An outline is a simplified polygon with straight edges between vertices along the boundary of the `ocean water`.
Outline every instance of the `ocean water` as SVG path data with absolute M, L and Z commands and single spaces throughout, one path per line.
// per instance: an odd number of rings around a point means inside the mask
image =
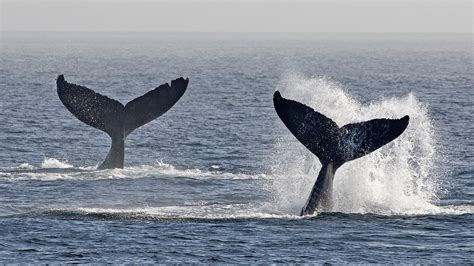
M 55 262 L 82 263 L 92 262 L 133 263 L 156 262 L 247 263 L 474 263 L 474 158 L 474 108 L 472 35 L 386 34 L 241 34 L 1 33 L 0 92 L 0 262 L 42 263 Z M 317 158 L 304 148 L 283 125 L 273 109 L 272 94 L 278 88 L 285 98 L 298 100 L 329 116 L 340 125 L 382 117 L 397 118 L 407 114 L 412 118 L 407 130 L 396 140 L 371 154 L 343 165 L 335 175 L 332 211 L 305 217 L 298 216 L 321 166 Z M 67 81 L 85 86 L 125 103 L 161 84 L 181 76 L 190 78 L 188 89 L 180 101 L 166 114 L 132 133 L 126 141 L 125 169 L 95 170 L 109 152 L 110 140 L 106 134 L 82 123 L 66 110 L 56 94 L 55 78 L 63 73 Z

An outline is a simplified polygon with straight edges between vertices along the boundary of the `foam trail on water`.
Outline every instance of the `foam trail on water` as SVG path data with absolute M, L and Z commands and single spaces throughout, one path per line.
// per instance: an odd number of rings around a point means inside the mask
M 436 149 L 433 125 L 428 114 L 428 108 L 412 94 L 397 98 L 386 98 L 363 105 L 346 92 L 341 85 L 326 78 L 309 78 L 293 75 L 282 80 L 278 87 L 284 97 L 302 102 L 331 118 L 340 126 L 350 123 L 364 121 L 376 118 L 399 118 L 405 115 L 410 115 L 410 124 L 404 133 L 398 138 L 375 152 L 345 164 L 336 172 L 333 190 L 333 211 L 353 213 L 412 214 L 437 212 L 437 207 L 431 203 L 436 200 L 440 181 L 439 174 L 435 173 Z M 273 171 L 277 177 L 270 187 L 280 208 L 289 212 L 296 213 L 300 211 L 307 198 L 321 167 L 319 160 L 293 137 L 289 131 L 277 142 Z
M 253 179 L 269 179 L 268 175 L 261 173 L 252 174 L 227 172 L 220 170 L 218 166 L 211 167 L 212 170 L 202 170 L 197 168 L 181 169 L 162 161 L 157 161 L 152 165 L 129 166 L 122 169 L 113 169 L 97 170 L 97 166 L 75 167 L 67 162 L 53 158 L 44 158 L 43 162 L 38 166 L 31 165 L 27 163 L 23 163 L 16 167 L 10 168 L 0 168 L 0 179 L 17 180 L 42 180 L 46 181 L 59 180 L 91 180 L 114 179 L 129 179 L 149 177 L 162 177 L 166 178 L 177 177 L 185 177 L 204 180 L 209 179 L 246 180 Z

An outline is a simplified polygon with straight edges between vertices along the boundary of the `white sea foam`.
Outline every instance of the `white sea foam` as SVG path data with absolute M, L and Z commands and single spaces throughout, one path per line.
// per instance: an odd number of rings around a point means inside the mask
M 261 210 L 261 208 L 256 206 L 242 204 L 216 205 L 217 204 L 207 205 L 201 205 L 168 206 L 152 207 L 124 208 L 78 208 L 68 209 L 65 211 L 76 211 L 88 214 L 119 214 L 130 217 L 143 216 L 148 216 L 158 218 L 200 219 L 247 219 L 251 218 L 266 219 L 301 219 L 304 217 L 280 213 L 269 213 Z M 57 209 L 63 211 L 65 209 Z
M 21 169 L 34 169 L 34 166 L 31 165 L 27 163 L 23 163 L 21 164 L 16 168 Z
M 113 178 L 129 178 L 149 176 L 155 176 L 186 177 L 200 179 L 235 179 L 233 180 L 257 179 L 268 178 L 266 174 L 257 174 L 235 173 L 227 172 L 216 169 L 211 171 L 198 169 L 198 168 L 181 169 L 177 168 L 171 164 L 159 160 L 153 165 L 145 165 L 126 167 L 122 169 L 103 170 L 102 173 L 107 174 L 111 174 Z
M 335 175 L 333 195 L 333 211 L 351 213 L 409 214 L 437 212 L 439 208 L 431 203 L 436 200 L 440 182 L 440 175 L 433 170 L 436 159 L 436 146 L 433 125 L 428 114 L 428 108 L 412 94 L 397 98 L 386 98 L 364 105 L 348 94 L 341 85 L 326 78 L 306 78 L 295 75 L 284 79 L 278 87 L 284 97 L 303 102 L 331 118 L 340 126 L 353 122 L 358 122 L 378 118 L 399 118 L 405 115 L 410 115 L 410 124 L 404 133 L 393 142 L 370 154 L 359 159 L 344 164 Z M 286 211 L 296 213 L 300 211 L 310 192 L 321 165 L 318 159 L 304 147 L 289 133 L 277 143 L 273 171 L 277 177 L 270 187 L 273 191 L 277 204 Z
M 153 165 L 130 166 L 123 169 L 116 169 L 96 170 L 97 166 L 91 167 L 81 167 L 75 168 L 67 162 L 52 158 L 45 158 L 40 166 L 34 166 L 27 163 L 24 163 L 14 168 L 0 169 L 0 178 L 5 178 L 15 180 L 42 180 L 46 181 L 57 180 L 88 180 L 111 179 L 128 179 L 148 177 L 186 177 L 198 179 L 231 179 L 235 180 L 258 179 L 265 179 L 269 177 L 265 174 L 261 173 L 254 174 L 238 173 L 234 173 L 222 171 L 217 167 L 213 167 L 211 171 L 196 168 L 184 169 L 179 169 L 172 165 L 159 160 Z
M 245 204 L 208 204 L 204 202 L 200 204 L 197 203 L 174 206 L 160 206 L 152 207 L 148 206 L 142 207 L 112 208 L 90 207 L 82 207 L 50 209 L 51 211 L 68 212 L 75 212 L 83 215 L 94 214 L 105 214 L 120 215 L 120 217 L 138 219 L 144 218 L 169 219 L 284 219 L 295 220 L 311 218 L 319 215 L 318 214 L 303 217 L 296 214 L 291 214 L 279 212 L 269 211 L 263 205 Z M 474 205 L 459 205 L 437 206 L 433 205 L 430 209 L 425 209 L 411 210 L 405 213 L 376 213 L 389 216 L 394 215 L 420 216 L 431 215 L 455 215 L 472 214 L 474 211 Z
M 54 158 L 44 158 L 44 159 L 41 165 L 41 168 L 58 168 L 63 169 L 68 168 L 72 168 L 73 166 L 66 161 L 62 161 Z

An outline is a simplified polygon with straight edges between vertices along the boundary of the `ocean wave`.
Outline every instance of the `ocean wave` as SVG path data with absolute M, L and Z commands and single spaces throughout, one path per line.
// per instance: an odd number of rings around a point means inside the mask
M 470 214 L 474 214 L 474 205 L 459 205 L 435 206 L 429 210 L 420 210 L 416 212 L 399 213 L 395 212 L 373 213 L 359 213 L 327 212 L 306 216 L 302 216 L 276 212 L 269 212 L 262 206 L 247 205 L 243 204 L 227 205 L 222 205 L 213 204 L 207 205 L 168 206 L 154 207 L 118 208 L 83 207 L 67 208 L 54 208 L 37 210 L 25 212 L 20 214 L 8 215 L 8 217 L 45 217 L 63 219 L 124 220 L 146 220 L 167 222 L 233 222 L 241 220 L 298 220 L 335 218 L 346 219 L 366 219 L 372 217 L 376 217 L 380 219 L 389 218 L 407 218 L 428 217 L 456 216 Z

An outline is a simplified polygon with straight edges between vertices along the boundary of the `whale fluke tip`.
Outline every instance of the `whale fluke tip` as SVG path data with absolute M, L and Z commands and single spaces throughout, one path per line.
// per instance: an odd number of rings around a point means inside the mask
M 171 87 L 182 88 L 180 89 L 186 88 L 189 82 L 189 78 L 186 78 L 180 77 L 176 79 L 171 81 Z
M 282 98 L 282 97 L 279 91 L 275 91 L 273 98 L 274 100 L 278 100 Z
M 63 74 L 59 75 L 58 74 L 57 80 L 57 84 L 61 83 L 65 81 Z
M 403 131 L 402 129 L 402 133 L 407 127 L 408 126 L 410 117 L 407 115 L 406 115 L 401 118 L 399 120 L 402 125 Z

